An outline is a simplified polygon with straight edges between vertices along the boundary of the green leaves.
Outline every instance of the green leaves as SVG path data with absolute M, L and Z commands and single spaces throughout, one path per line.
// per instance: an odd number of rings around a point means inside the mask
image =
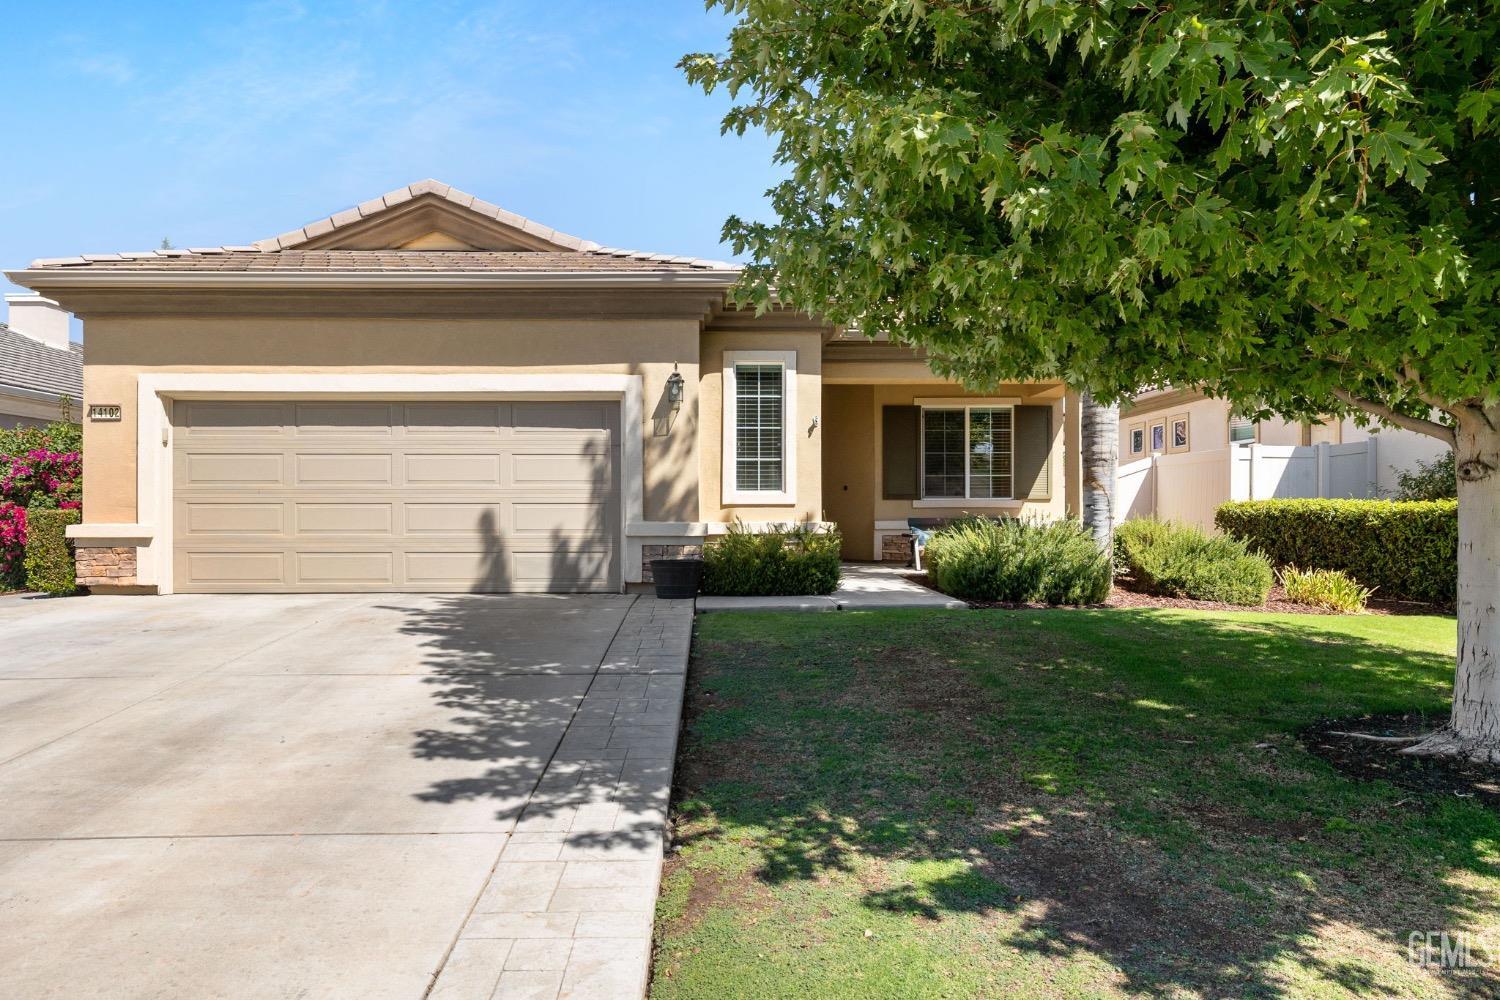
M 1485 8 L 1382 0 L 1332 0 L 1293 11 L 1265 0 L 1217 6 L 1190 0 L 1168 8 L 1034 0 L 835 0 L 812 6 L 777 0 L 734 0 L 720 5 L 740 17 L 725 54 L 684 59 L 689 80 L 738 95 L 725 128 L 766 128 L 788 177 L 770 192 L 773 222 L 730 221 L 726 236 L 755 261 L 740 295 L 761 309 L 778 300 L 925 347 L 939 370 L 983 386 L 1010 379 L 1063 377 L 1107 396 L 1158 382 L 1203 382 L 1233 398 L 1295 416 L 1340 409 L 1333 387 L 1413 412 L 1427 405 L 1410 389 L 1413 364 L 1429 400 L 1500 397 L 1500 200 L 1493 191 L 1500 109 L 1488 82 L 1500 24 Z

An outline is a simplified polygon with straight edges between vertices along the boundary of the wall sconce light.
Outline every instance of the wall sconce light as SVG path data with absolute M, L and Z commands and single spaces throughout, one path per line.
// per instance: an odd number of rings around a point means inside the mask
M 671 410 L 675 412 L 680 410 L 684 395 L 685 381 L 677 370 L 677 366 L 674 362 L 674 370 L 668 378 L 666 383 L 667 397 Z

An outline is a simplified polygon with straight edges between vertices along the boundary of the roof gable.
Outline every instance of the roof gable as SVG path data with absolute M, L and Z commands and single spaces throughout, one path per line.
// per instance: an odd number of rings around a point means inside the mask
M 584 252 L 599 249 L 598 245 L 554 230 L 431 179 L 417 182 L 286 233 L 253 244 L 257 250 L 458 250 Z

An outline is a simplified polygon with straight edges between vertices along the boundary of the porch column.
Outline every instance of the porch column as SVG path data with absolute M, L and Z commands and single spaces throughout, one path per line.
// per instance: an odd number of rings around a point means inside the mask
M 1080 411 L 1081 405 L 1079 394 L 1070 390 L 1065 394 L 1064 415 L 1064 487 L 1066 514 L 1070 517 L 1078 518 L 1082 517 L 1082 441 Z

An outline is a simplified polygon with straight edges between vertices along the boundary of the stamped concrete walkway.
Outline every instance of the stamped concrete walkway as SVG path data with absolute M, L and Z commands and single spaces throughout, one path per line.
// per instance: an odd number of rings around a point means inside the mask
M 376 596 L 91 598 L 0 603 L 0 803 L 0 968 L 6 998 L 331 997 L 637 997 L 644 988 L 665 814 L 691 623 L 691 605 L 630 597 Z

